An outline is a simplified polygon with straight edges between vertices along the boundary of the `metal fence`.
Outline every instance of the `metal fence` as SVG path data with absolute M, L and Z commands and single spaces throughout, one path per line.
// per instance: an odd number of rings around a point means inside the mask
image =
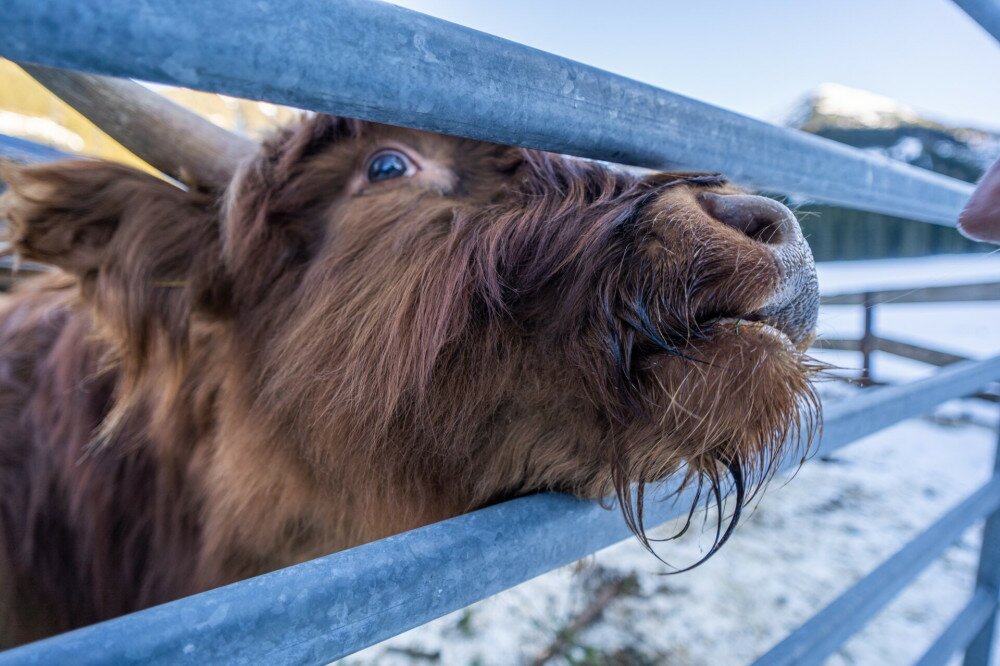
M 55 149 L 29 141 L 0 134 L 0 157 L 20 162 L 34 162 L 52 160 L 69 157 L 67 154 Z M 0 182 L 0 192 L 4 186 Z
M 363 0 L 300 0 L 291 12 L 285 3 L 184 0 L 162 3 L 128 0 L 6 0 L 0 55 L 13 60 L 184 86 L 418 128 L 647 167 L 719 170 L 745 184 L 831 203 L 952 226 L 972 187 L 968 184 L 797 132 L 783 129 L 530 48 L 386 4 Z M 349 654 L 582 557 L 630 535 L 618 513 L 568 496 L 550 494 L 521 498 L 335 554 L 2 653 L 0 664 L 241 663 L 324 663 Z M 942 663 L 968 645 L 967 666 L 986 666 L 992 642 L 1000 579 L 1000 475 L 993 479 L 759 660 L 763 664 L 817 664 L 844 642 L 966 528 L 987 515 L 979 575 L 969 603 L 919 663 Z M 869 391 L 849 401 L 828 406 L 818 456 L 903 420 L 925 413 L 946 400 L 973 394 L 1000 376 L 1000 357 L 958 362 L 919 382 Z M 670 479 L 654 491 L 646 509 L 649 525 L 681 516 L 691 496 L 661 502 L 678 484 Z M 959 3 L 996 37 L 1000 8 L 995 0 Z
M 872 362 L 874 353 L 881 352 L 940 367 L 969 359 L 962 355 L 877 335 L 874 329 L 879 306 L 892 304 L 973 302 L 1000 301 L 1000 282 L 987 282 L 898 289 L 872 290 L 857 292 L 825 295 L 821 297 L 821 305 L 858 305 L 862 307 L 864 326 L 861 339 L 848 339 L 825 337 L 816 341 L 816 346 L 823 349 L 861 352 L 861 372 L 859 377 L 850 379 L 863 385 L 879 384 L 873 373 Z

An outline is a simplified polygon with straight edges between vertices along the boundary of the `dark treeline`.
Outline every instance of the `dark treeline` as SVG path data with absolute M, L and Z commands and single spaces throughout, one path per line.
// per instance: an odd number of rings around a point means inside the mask
M 797 208 L 802 219 L 802 226 L 817 260 L 822 261 L 908 257 L 948 253 L 989 252 L 995 247 L 967 240 L 952 228 L 878 214 L 823 205 L 805 204 Z M 859 148 L 872 151 L 968 182 L 975 182 L 984 172 L 984 147 L 990 144 L 988 132 L 965 128 L 953 128 L 934 123 L 902 124 L 886 127 L 844 127 L 832 119 L 814 116 L 801 128 L 814 134 Z
M 825 261 L 909 257 L 937 254 L 984 252 L 995 250 L 995 246 L 974 242 L 964 238 L 953 228 L 919 222 L 878 214 L 819 205 L 803 205 L 797 209 L 802 223 L 802 227 L 817 261 Z

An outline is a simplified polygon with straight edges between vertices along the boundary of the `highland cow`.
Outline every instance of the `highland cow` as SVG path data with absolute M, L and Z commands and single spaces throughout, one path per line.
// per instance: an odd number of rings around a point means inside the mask
M 715 491 L 730 478 L 744 501 L 784 456 L 791 433 L 817 413 L 806 355 L 818 308 L 813 261 L 792 212 L 773 200 L 743 193 L 717 175 L 674 173 L 646 175 L 557 155 L 316 114 L 267 141 L 224 189 L 174 184 L 115 164 L 84 160 L 2 169 L 9 191 L 0 204 L 15 255 L 58 268 L 51 274 L 23 281 L 0 314 L 0 579 L 14 592 L 0 599 L 0 640 L 13 644 L 114 616 L 362 543 L 527 493 L 558 490 L 589 499 L 618 495 L 632 529 L 643 536 L 641 504 L 631 501 L 631 489 L 678 472 Z

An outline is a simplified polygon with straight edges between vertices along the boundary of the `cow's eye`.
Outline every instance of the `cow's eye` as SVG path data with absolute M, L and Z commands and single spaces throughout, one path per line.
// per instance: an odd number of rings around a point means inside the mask
M 410 175 L 414 169 L 413 163 L 406 155 L 399 151 L 393 150 L 385 150 L 373 156 L 369 162 L 367 173 L 368 181 L 372 183 L 383 181 Z

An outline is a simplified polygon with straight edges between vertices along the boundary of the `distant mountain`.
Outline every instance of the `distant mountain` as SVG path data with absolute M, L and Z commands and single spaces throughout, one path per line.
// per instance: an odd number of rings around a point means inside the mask
M 922 115 L 910 107 L 887 97 L 837 84 L 825 83 L 806 95 L 783 118 L 784 125 L 815 134 L 967 181 L 974 182 L 1000 154 L 1000 132 L 980 128 L 952 125 Z
M 1000 154 L 1000 132 L 954 124 L 930 118 L 901 103 L 887 97 L 837 84 L 827 83 L 808 93 L 785 114 L 781 121 L 785 125 L 969 182 L 975 182 Z M 951 228 L 902 220 L 888 216 L 828 206 L 808 204 L 799 208 L 806 214 L 803 227 L 818 260 L 863 259 L 989 250 L 988 246 L 967 241 Z

